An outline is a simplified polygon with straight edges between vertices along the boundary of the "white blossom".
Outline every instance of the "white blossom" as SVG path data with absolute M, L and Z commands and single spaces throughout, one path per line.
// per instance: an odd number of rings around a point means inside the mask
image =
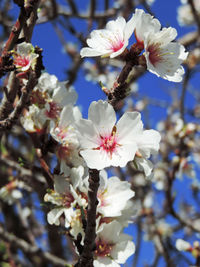
M 142 134 L 137 140 L 138 151 L 137 152 L 134 161 L 138 170 L 144 171 L 145 175 L 148 177 L 150 176 L 153 168 L 153 165 L 151 161 L 147 159 L 152 155 L 158 154 L 157 153 L 159 149 L 159 145 L 161 138 L 160 134 L 157 131 L 153 130 L 144 130 Z
M 177 239 L 176 242 L 176 246 L 177 250 L 182 251 L 186 251 L 190 249 L 191 247 L 190 243 L 182 239 Z
M 27 71 L 31 66 L 33 68 L 36 62 L 36 58 L 38 57 L 38 54 L 35 54 L 34 51 L 34 47 L 29 43 L 24 42 L 22 43 L 17 45 L 17 48 L 16 53 L 15 51 L 13 55 L 14 59 L 14 63 L 16 67 L 16 68 L 23 72 Z
M 97 211 L 106 217 L 113 217 L 120 216 L 122 215 L 122 211 L 126 206 L 127 201 L 132 198 L 135 194 L 130 188 L 131 184 L 126 181 L 122 181 L 117 177 L 113 176 L 108 179 L 105 170 L 103 173 L 101 170 L 100 177 L 100 184 L 97 195 L 99 202 L 97 209 Z
M 89 47 L 82 48 L 80 52 L 81 56 L 82 57 L 107 56 L 111 56 L 109 57 L 113 58 L 121 54 L 125 49 L 128 45 L 130 36 L 131 36 L 134 30 L 134 21 L 133 17 L 126 23 L 125 19 L 123 17 L 119 17 L 115 20 L 109 21 L 106 25 L 106 29 L 99 30 L 95 30 L 91 32 L 91 38 L 87 39 L 87 43 Z
M 151 152 L 157 149 L 160 137 L 158 132 L 156 138 L 159 140 L 149 142 L 149 136 L 151 136 L 151 131 L 143 131 L 143 124 L 141 120 L 141 115 L 137 112 L 126 112 L 116 124 L 116 116 L 113 107 L 107 102 L 100 100 L 101 101 L 91 103 L 88 114 L 88 120 L 84 119 L 80 119 L 76 125 L 79 132 L 80 147 L 81 149 L 80 153 L 89 168 L 95 168 L 99 170 L 111 166 L 117 166 L 124 167 L 129 161 L 133 160 L 136 153 L 139 149 L 143 153 L 145 157 L 149 157 Z
M 147 69 L 158 76 L 173 82 L 180 82 L 184 73 L 184 69 L 181 65 L 186 58 L 187 58 L 188 52 L 185 52 L 185 47 L 178 43 L 172 42 L 178 34 L 175 29 L 171 27 L 168 28 L 164 28 L 158 32 L 150 32 L 145 36 L 144 43 L 145 52 L 144 54 L 146 59 Z
M 78 166 L 83 164 L 83 160 L 82 159 L 79 155 L 79 141 L 77 135 L 77 131 L 75 127 L 74 128 L 74 123 L 81 118 L 81 114 L 78 108 L 79 107 L 73 107 L 72 105 L 69 105 L 65 106 L 60 114 L 60 118 L 58 124 L 57 124 L 53 121 L 50 122 L 50 133 L 52 136 L 59 144 L 57 148 L 57 155 L 61 163 L 60 167 L 62 172 L 66 175 L 68 175 L 72 166 L 74 167 L 78 167 Z
M 128 208 L 127 205 L 128 200 L 130 200 L 135 194 L 135 192 L 130 188 L 131 184 L 126 181 L 121 181 L 118 177 L 114 176 L 109 178 L 105 170 L 101 170 L 99 175 L 100 179 L 100 184 L 98 189 L 97 196 L 99 202 L 97 208 L 97 212 L 101 214 L 104 217 L 117 217 L 122 215 L 123 210 Z M 83 192 L 88 192 L 89 184 L 88 180 L 89 178 L 90 177 L 86 177 L 83 181 L 83 187 L 79 189 Z
M 135 248 L 134 243 L 131 241 L 132 237 L 121 232 L 122 230 L 122 226 L 116 221 L 114 221 L 108 224 L 104 224 L 104 227 L 97 233 L 96 244 L 96 249 L 94 253 L 94 267 L 103 267 L 107 266 L 112 267 L 120 267 L 120 264 L 124 264 L 128 258 L 129 257 L 135 252 Z
M 59 116 L 61 111 L 65 106 L 70 105 L 74 105 L 77 99 L 77 94 L 73 88 L 72 87 L 68 88 L 66 87 L 67 83 L 65 82 L 58 82 L 58 86 L 53 90 L 52 95 L 49 99 L 47 99 L 45 106 L 45 114 L 48 118 L 53 119 L 57 119 Z
M 1 199 L 5 202 L 7 202 L 10 206 L 18 200 L 22 198 L 23 196 L 22 192 L 18 189 L 23 188 L 24 188 L 24 183 L 22 181 L 14 180 L 4 186 L 0 188 L 0 199 Z
M 86 200 L 77 195 L 76 190 L 79 184 L 82 180 L 83 171 L 83 167 L 81 166 L 78 168 L 72 168 L 69 178 L 62 175 L 54 175 L 54 189 L 47 193 L 44 197 L 44 202 L 51 202 L 55 206 L 47 215 L 47 219 L 49 224 L 53 224 L 58 225 L 60 224 L 60 216 L 64 214 L 65 220 L 65 228 L 71 227 L 74 222 L 75 218 L 78 216 L 79 220 L 81 220 L 81 217 L 76 214 L 80 214 L 76 208 L 74 207 L 78 204 L 84 207 L 87 206 Z
M 58 87 L 59 86 L 59 82 L 56 76 L 54 75 L 50 75 L 49 73 L 45 72 L 43 73 L 42 73 L 38 80 L 38 82 L 35 88 L 37 88 L 41 91 L 44 92 L 48 91 L 50 93 L 54 91 L 54 89 Z
M 41 109 L 37 106 L 33 104 L 33 105 L 30 106 L 28 111 L 25 111 L 24 115 L 22 117 L 21 115 L 20 121 L 23 126 L 27 132 L 34 133 L 32 132 L 42 133 L 45 127 L 46 118 L 44 112 L 45 111 Z

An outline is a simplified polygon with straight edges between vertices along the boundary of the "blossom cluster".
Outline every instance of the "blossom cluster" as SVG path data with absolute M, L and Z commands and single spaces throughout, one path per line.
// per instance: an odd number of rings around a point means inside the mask
M 130 187 L 129 182 L 123 182 L 117 177 L 112 177 L 108 179 L 106 172 L 102 169 L 112 166 L 116 166 L 125 167 L 128 162 L 134 161 L 134 165 L 139 169 L 144 170 L 146 175 L 150 175 L 152 170 L 152 164 L 149 158 L 151 154 L 156 154 L 159 148 L 160 134 L 154 130 L 143 130 L 143 124 L 141 120 L 141 115 L 137 112 L 126 112 L 117 123 L 114 109 L 108 102 L 104 101 L 92 102 L 89 109 L 88 120 L 82 118 L 81 113 L 78 107 L 74 106 L 77 96 L 76 91 L 72 88 L 66 88 L 65 83 L 59 82 L 55 76 L 44 72 L 39 79 L 38 83 L 32 92 L 31 97 L 31 105 L 21 118 L 21 122 L 28 133 L 42 135 L 45 133 L 49 133 L 56 144 L 56 153 L 60 169 L 60 174 L 54 176 L 54 190 L 49 190 L 45 197 L 45 201 L 50 202 L 52 207 L 51 211 L 48 214 L 48 222 L 51 224 L 59 225 L 64 216 L 64 226 L 68 229 L 71 236 L 76 239 L 79 233 L 84 239 L 84 232 L 83 219 L 87 216 L 88 196 L 88 168 L 94 168 L 100 170 L 100 186 L 98 192 L 98 198 L 99 204 L 97 210 L 97 234 L 95 256 L 95 267 L 101 263 L 115 260 L 115 264 L 119 264 L 124 263 L 129 256 L 134 253 L 134 246 L 130 236 L 123 234 L 123 228 L 127 226 L 130 221 L 133 214 L 133 205 L 130 199 L 134 196 L 134 192 Z M 107 231 L 112 231 L 114 235 L 107 235 Z
M 177 30 L 171 27 L 161 29 L 161 25 L 159 21 L 140 9 L 136 9 L 135 13 L 127 23 L 124 18 L 120 17 L 115 20 L 107 22 L 106 29 L 92 31 L 91 36 L 87 41 L 88 47 L 82 48 L 80 53 L 82 57 L 89 57 L 100 56 L 114 58 L 124 53 L 129 43 L 129 40 L 133 33 L 135 34 L 137 48 L 144 50 L 144 56 L 146 63 L 147 69 L 158 76 L 173 82 L 180 82 L 184 73 L 184 70 L 181 64 L 187 57 L 188 54 L 183 46 L 178 43 L 173 42 L 177 35 Z
M 105 265 L 118 266 L 125 263 L 128 257 L 134 253 L 135 247 L 130 236 L 123 233 L 124 229 L 133 219 L 134 211 L 132 198 L 136 195 L 129 182 L 121 180 L 115 176 L 108 178 L 105 168 L 118 167 L 124 168 L 128 164 L 132 168 L 143 173 L 145 177 L 151 177 L 153 168 L 151 157 L 159 152 L 161 136 L 158 131 L 151 129 L 145 130 L 140 113 L 136 111 L 126 112 L 118 119 L 113 106 L 105 100 L 93 101 L 90 105 L 88 113 L 88 119 L 84 119 L 78 106 L 76 106 L 77 94 L 73 87 L 64 82 L 60 82 L 55 76 L 44 72 L 40 77 L 30 96 L 30 106 L 24 110 L 24 114 L 21 118 L 21 123 L 27 132 L 34 138 L 34 134 L 40 137 L 46 135 L 52 142 L 51 152 L 55 152 L 57 159 L 56 169 L 53 175 L 54 183 L 54 189 L 49 189 L 43 200 L 49 203 L 50 209 L 47 218 L 49 224 L 61 225 L 65 227 L 77 245 L 77 239 L 83 244 L 85 233 L 85 222 L 87 218 L 89 179 L 89 169 L 95 169 L 100 171 L 100 184 L 97 195 L 98 201 L 96 220 L 96 247 L 94 253 L 94 267 L 101 267 Z M 184 70 L 181 64 L 187 57 L 184 47 L 178 43 L 172 42 L 177 35 L 176 30 L 170 27 L 161 29 L 160 22 L 142 10 L 137 9 L 127 24 L 124 18 L 120 17 L 114 21 L 108 22 L 105 30 L 96 30 L 91 33 L 91 38 L 87 40 L 88 47 L 82 49 L 80 53 L 82 57 L 89 56 L 109 56 L 113 58 L 125 53 L 129 53 L 127 48 L 131 35 L 135 33 L 136 43 L 130 50 L 136 48 L 145 52 L 141 56 L 145 59 L 148 70 L 165 79 L 176 82 L 181 81 Z M 24 61 L 19 71 L 26 72 L 34 63 L 35 58 L 34 51 L 23 54 L 18 47 L 18 58 L 20 53 Z M 145 198 L 144 209 L 153 205 L 152 196 L 148 194 Z M 184 134 L 183 124 L 178 134 Z M 30 48 L 30 44 L 20 44 L 24 47 Z M 161 181 L 158 187 L 162 188 Z M 111 89 L 115 90 L 115 84 Z M 18 60 L 16 64 L 22 62 Z M 164 166 L 160 166 L 161 171 Z
M 94 266 L 111 265 L 119 266 L 119 264 L 123 264 L 129 256 L 133 254 L 135 249 L 134 243 L 131 241 L 132 237 L 123 233 L 123 228 L 127 226 L 131 219 L 133 211 L 131 198 L 134 196 L 134 191 L 130 189 L 130 185 L 127 181 L 122 181 L 117 177 L 111 177 L 108 179 L 106 171 L 100 171 L 100 186 L 97 194 L 98 200 L 96 225 L 96 231 L 97 235 L 96 242 L 96 248 L 94 254 Z M 88 176 L 84 177 L 84 171 L 82 166 L 78 168 L 72 168 L 71 170 L 70 179 L 65 177 L 65 175 L 59 175 L 55 176 L 55 188 L 46 194 L 44 200 L 50 202 L 53 206 L 52 210 L 48 213 L 48 222 L 51 224 L 60 225 L 62 216 L 64 219 L 64 225 L 68 230 L 73 239 L 77 240 L 77 236 L 81 234 L 82 239 L 81 243 L 83 243 L 84 235 L 84 226 L 83 221 L 87 215 L 88 199 Z

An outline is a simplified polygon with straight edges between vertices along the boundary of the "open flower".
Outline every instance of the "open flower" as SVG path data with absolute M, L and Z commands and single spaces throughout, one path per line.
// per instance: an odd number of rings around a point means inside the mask
M 135 193 L 131 188 L 130 189 L 131 185 L 129 182 L 125 181 L 121 181 L 118 177 L 114 176 L 109 178 L 105 170 L 101 170 L 103 171 L 100 171 L 100 185 L 98 189 L 97 195 L 98 201 L 97 212 L 101 214 L 101 216 L 106 217 L 117 217 L 122 216 L 123 210 L 127 210 L 127 203 L 135 194 Z M 83 185 L 81 184 L 82 187 L 79 187 L 79 190 L 85 193 L 87 193 L 89 189 L 89 181 L 88 183 L 89 176 L 87 176 L 83 181 Z
M 82 48 L 80 52 L 81 57 L 107 56 L 109 56 L 113 58 L 121 54 L 125 49 L 128 45 L 130 36 L 131 36 L 134 30 L 134 20 L 133 16 L 127 23 L 123 17 L 119 17 L 115 20 L 109 21 L 106 25 L 106 29 L 99 30 L 95 30 L 91 32 L 91 38 L 87 39 L 87 43 L 89 47 Z
M 44 197 L 44 202 L 51 202 L 55 207 L 51 210 L 50 210 L 47 216 L 48 223 L 58 225 L 60 224 L 60 218 L 63 214 L 65 218 L 65 227 L 69 228 L 77 216 L 80 212 L 75 209 L 76 205 L 78 204 L 84 207 L 87 204 L 85 199 L 77 195 L 76 190 L 78 186 L 81 182 L 84 169 L 81 165 L 80 167 L 76 168 L 71 168 L 70 176 L 66 177 L 62 175 L 54 175 L 54 190 L 49 191 Z M 81 216 L 78 216 L 78 218 L 81 219 Z
M 97 195 L 99 202 L 97 209 L 99 213 L 106 217 L 115 217 L 120 216 L 122 215 L 122 211 L 126 206 L 127 201 L 132 198 L 135 194 L 130 188 L 131 184 L 126 181 L 121 181 L 118 177 L 114 177 L 114 176 L 108 179 L 105 171 L 101 171 L 100 174 L 100 187 L 99 187 Z
M 110 266 L 120 267 L 120 264 L 124 264 L 126 262 L 127 258 L 131 256 L 135 251 L 135 246 L 133 242 L 131 240 L 131 236 L 121 233 L 122 229 L 122 228 L 121 224 L 116 221 L 104 225 L 100 232 L 98 232 L 96 240 L 96 249 L 94 253 L 94 267 Z
M 80 119 L 76 125 L 79 132 L 78 136 L 80 141 L 80 147 L 81 149 L 80 153 L 89 168 L 94 168 L 99 170 L 111 166 L 116 166 L 125 167 L 128 162 L 134 159 L 134 157 L 139 148 L 141 148 L 143 143 L 147 150 L 151 150 L 151 145 L 146 138 L 149 138 L 145 133 L 143 141 L 140 137 L 143 135 L 143 124 L 141 120 L 141 115 L 137 112 L 126 112 L 115 125 L 116 121 L 116 115 L 112 106 L 106 102 L 101 100 L 97 102 L 92 102 L 89 109 L 88 120 L 84 119 Z M 138 139 L 140 143 L 137 143 Z
M 159 149 L 159 145 L 161 138 L 160 133 L 154 130 L 144 130 L 142 134 L 138 139 L 137 142 L 138 150 L 135 157 L 134 162 L 138 169 L 144 172 L 146 176 L 150 176 L 153 168 L 153 164 L 152 163 L 149 159 L 151 155 L 156 155 Z
M 187 251 L 191 250 L 192 247 L 189 242 L 186 241 L 182 239 L 177 239 L 176 242 L 175 247 L 176 245 L 177 250 L 182 251 Z
M 44 110 L 39 109 L 38 106 L 34 105 L 29 106 L 29 110 L 24 112 L 24 114 L 20 119 L 21 123 L 26 131 L 30 133 L 35 133 L 33 132 L 41 133 L 44 131 L 46 126 L 45 127 L 46 118 L 44 112 Z
M 187 58 L 188 52 L 185 52 L 185 47 L 178 43 L 172 42 L 178 34 L 175 29 L 171 27 L 167 28 L 163 28 L 160 32 L 150 32 L 145 36 L 144 43 L 145 53 L 144 53 L 146 60 L 147 65 L 147 69 L 158 76 L 173 82 L 180 82 L 184 73 L 184 69 L 181 65 L 183 61 Z
M 57 119 L 59 116 L 62 109 L 69 104 L 72 105 L 74 105 L 77 99 L 77 94 L 75 90 L 71 87 L 67 88 L 66 86 L 66 82 L 58 82 L 58 86 L 54 89 L 53 93 L 50 99 L 48 99 L 45 105 L 45 114 L 47 117 L 48 118 L 53 119 Z
M 13 58 L 14 56 L 14 63 L 17 69 L 18 69 L 23 72 L 27 71 L 31 66 L 33 69 L 36 62 L 36 57 L 37 59 L 38 55 L 34 53 L 34 47 L 29 43 L 24 42 L 18 45 L 17 46 L 17 50 L 18 51 L 14 52 Z
M 57 149 L 57 155 L 60 161 L 61 166 L 60 167 L 62 172 L 66 175 L 68 175 L 70 170 L 70 167 L 74 166 L 77 167 L 83 163 L 83 159 L 79 156 L 78 152 L 79 142 L 77 136 L 77 131 L 74 126 L 75 121 L 76 121 L 81 118 L 81 114 L 78 108 L 79 107 L 73 107 L 72 105 L 68 105 L 66 106 L 65 106 L 60 114 L 60 118 L 58 122 L 57 123 L 53 121 L 50 122 L 50 133 L 53 138 L 60 144 Z

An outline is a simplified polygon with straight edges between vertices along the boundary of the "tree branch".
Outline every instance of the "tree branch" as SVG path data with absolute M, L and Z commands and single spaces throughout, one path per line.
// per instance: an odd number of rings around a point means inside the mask
M 41 258 L 48 262 L 56 265 L 57 266 L 67 266 L 72 264 L 68 263 L 64 260 L 57 257 L 53 255 L 48 252 L 42 251 L 39 247 L 31 245 L 27 242 L 6 231 L 2 226 L 1 224 L 0 227 L 0 238 L 6 242 L 12 243 L 12 245 L 16 246 L 16 247 L 21 249 L 23 252 L 27 254 L 40 256 Z

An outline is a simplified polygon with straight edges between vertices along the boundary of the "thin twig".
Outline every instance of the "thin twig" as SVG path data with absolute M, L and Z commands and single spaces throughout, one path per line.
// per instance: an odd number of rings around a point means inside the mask
M 0 235 L 1 239 L 7 242 L 12 243 L 12 245 L 14 245 L 18 248 L 19 248 L 24 252 L 31 255 L 37 255 L 41 257 L 43 259 L 52 264 L 54 264 L 57 266 L 62 266 L 71 265 L 71 264 L 62 259 L 61 259 L 56 256 L 55 256 L 48 252 L 42 251 L 39 247 L 31 245 L 27 242 L 24 240 L 19 238 L 13 234 L 12 234 L 8 232 L 0 225 Z
M 189 80 L 191 72 L 189 68 L 187 68 L 184 78 L 183 83 L 181 95 L 180 102 L 180 112 L 181 118 L 184 122 L 185 105 L 185 98 L 187 87 Z

